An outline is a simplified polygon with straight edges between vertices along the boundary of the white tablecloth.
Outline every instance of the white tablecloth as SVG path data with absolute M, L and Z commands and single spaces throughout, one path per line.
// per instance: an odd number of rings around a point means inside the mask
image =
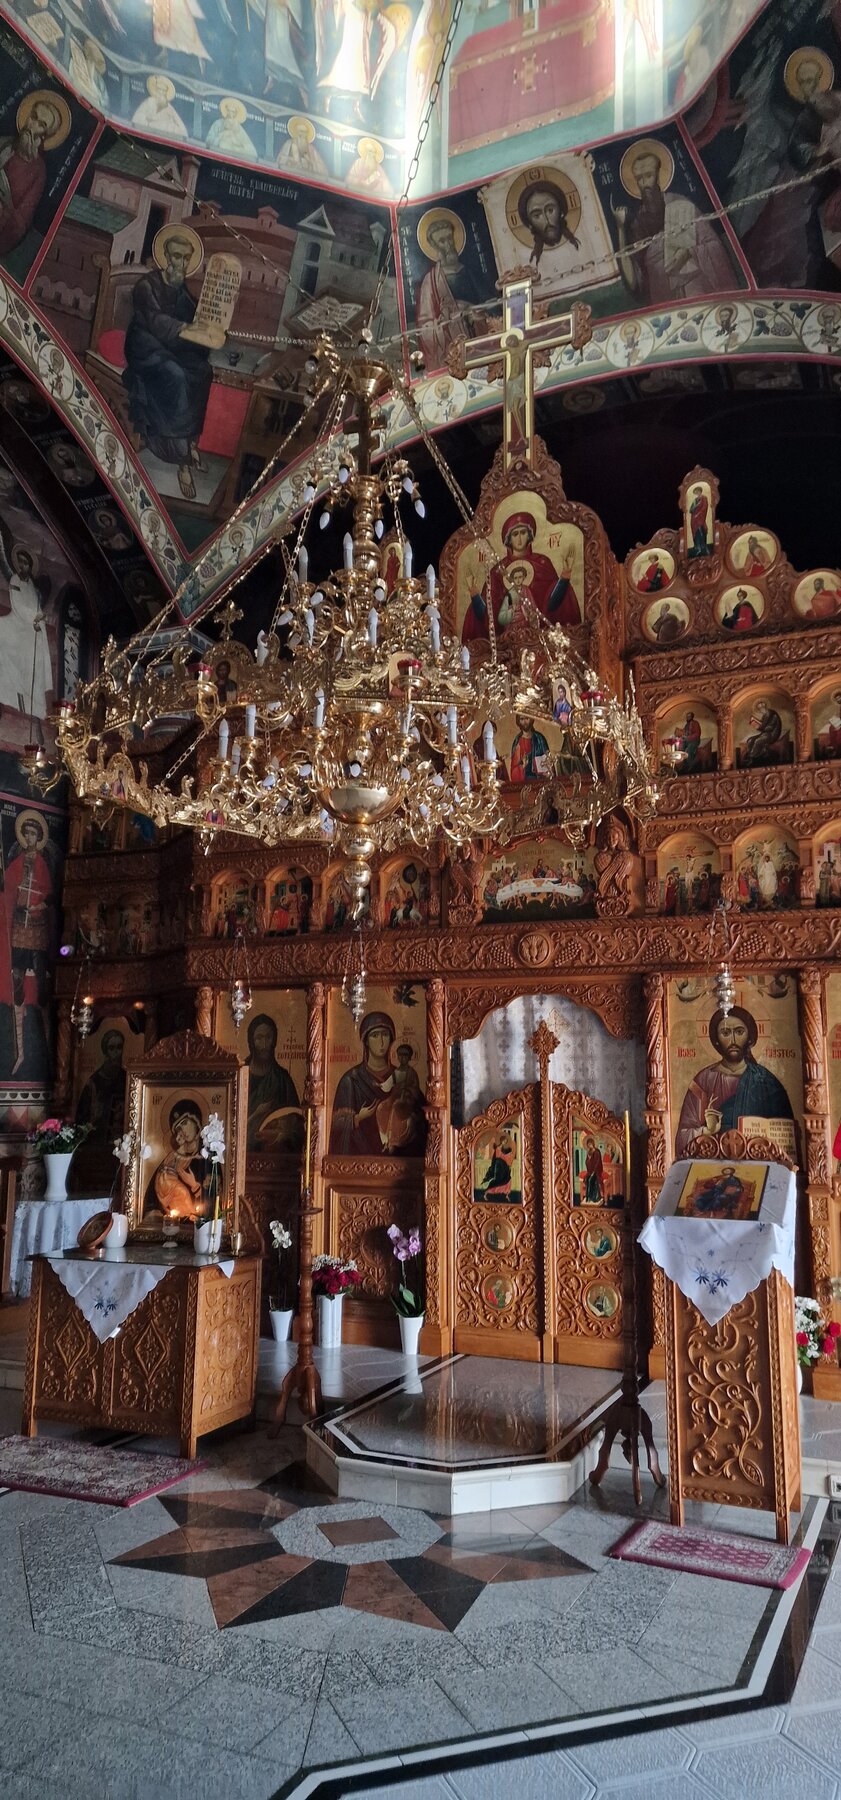
M 32 1265 L 25 1258 L 37 1253 L 47 1253 L 75 1247 L 81 1226 L 91 1217 L 109 1206 L 108 1199 L 84 1198 L 56 1201 L 18 1201 L 15 1209 L 10 1260 L 10 1287 L 13 1294 L 23 1297 L 31 1292 Z
M 116 1334 L 129 1316 L 172 1268 L 173 1262 L 163 1257 L 159 1263 L 120 1262 L 120 1251 L 111 1253 L 111 1260 L 96 1261 L 49 1258 L 50 1265 L 101 1343 Z M 229 1278 L 235 1266 L 234 1258 L 213 1262 Z
M 674 1210 L 692 1162 L 687 1159 L 673 1163 L 657 1201 L 654 1213 L 645 1221 L 638 1241 L 709 1323 L 715 1324 L 776 1268 L 794 1288 L 795 1173 L 776 1163 L 763 1163 L 738 1165 L 768 1172 L 760 1210 L 757 1219 L 733 1220 L 676 1216 Z

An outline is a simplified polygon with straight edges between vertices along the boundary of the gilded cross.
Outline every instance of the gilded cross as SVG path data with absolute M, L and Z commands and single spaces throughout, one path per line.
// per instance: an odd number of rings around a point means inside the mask
M 230 641 L 235 623 L 243 618 L 243 613 L 237 606 L 232 596 L 227 602 L 224 607 L 220 609 L 219 616 L 223 621 L 222 641 Z
M 534 464 L 534 355 L 567 345 L 578 351 L 593 337 L 590 307 L 576 301 L 567 313 L 537 322 L 533 317 L 532 302 L 533 271 L 521 269 L 503 278 L 500 284 L 503 301 L 502 331 L 458 342 L 449 351 L 449 365 L 453 373 L 463 378 L 468 371 L 502 360 L 504 431 L 504 466 L 506 472 Z

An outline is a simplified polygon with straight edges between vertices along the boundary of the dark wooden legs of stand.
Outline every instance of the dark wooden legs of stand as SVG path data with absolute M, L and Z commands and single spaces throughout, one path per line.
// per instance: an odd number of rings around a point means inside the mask
M 625 1184 L 626 1214 L 622 1233 L 623 1251 L 623 1373 L 621 1396 L 606 1413 L 604 1423 L 605 1434 L 598 1461 L 590 1476 L 591 1486 L 598 1487 L 608 1469 L 613 1445 L 618 1437 L 621 1441 L 623 1454 L 631 1469 L 634 1500 L 638 1507 L 642 1501 L 640 1450 L 640 1438 L 645 1449 L 648 1469 L 657 1488 L 665 1488 L 666 1482 L 660 1467 L 650 1416 L 640 1402 L 636 1264 L 637 1248 L 631 1165 L 629 1119 L 625 1114 Z
M 605 1417 L 605 1434 L 598 1462 L 590 1477 L 591 1485 L 598 1486 L 609 1466 L 612 1449 L 617 1437 L 621 1438 L 623 1454 L 631 1468 L 634 1499 L 637 1506 L 641 1504 L 642 1498 L 639 1443 L 641 1438 L 645 1449 L 648 1468 L 657 1487 L 664 1488 L 666 1483 L 660 1467 L 649 1414 L 639 1401 L 623 1395 L 611 1408 Z
M 299 1336 L 296 1362 L 283 1380 L 273 1423 L 268 1432 L 269 1437 L 275 1437 L 285 1420 L 289 1400 L 293 1394 L 297 1396 L 300 1409 L 307 1418 L 314 1418 L 321 1409 L 322 1396 L 320 1376 L 313 1357 L 314 1325 L 312 1283 L 312 1243 L 313 1219 L 321 1209 L 310 1206 L 311 1188 L 305 1187 L 300 1215 Z

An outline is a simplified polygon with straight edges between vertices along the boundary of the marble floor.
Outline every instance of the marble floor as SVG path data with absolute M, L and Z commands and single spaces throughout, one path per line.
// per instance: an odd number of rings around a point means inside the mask
M 808 1501 L 798 1530 L 814 1554 L 802 1584 L 786 1594 L 609 1560 L 606 1554 L 634 1517 L 627 1475 L 611 1469 L 600 1493 L 582 1492 L 571 1503 L 449 1518 L 414 1509 L 337 1501 L 319 1487 L 303 1462 L 303 1432 L 293 1422 L 273 1441 L 264 1432 L 221 1434 L 205 1445 L 206 1466 L 183 1484 L 127 1510 L 15 1493 L 0 1494 L 0 1767 L 4 1800 L 221 1800 L 387 1793 L 395 1800 L 503 1800 L 582 1800 L 594 1796 L 798 1796 L 798 1800 L 841 1800 L 841 1584 L 829 1579 L 839 1524 L 825 1501 Z M 377 1351 L 324 1360 L 325 1388 L 346 1401 L 392 1377 L 399 1359 Z M 746 1532 L 771 1532 L 771 1518 L 694 1508 L 694 1516 Z M 0 1432 L 18 1429 L 20 1394 L 0 1391 Z M 646 1478 L 644 1510 L 662 1515 L 666 1505 Z M 791 1689 L 804 1651 L 803 1673 L 791 1705 Z

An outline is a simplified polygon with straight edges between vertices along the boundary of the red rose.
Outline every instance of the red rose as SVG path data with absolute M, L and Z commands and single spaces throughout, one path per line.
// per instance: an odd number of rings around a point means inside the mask
M 834 1339 L 838 1338 L 841 1333 L 841 1323 L 835 1320 L 829 1322 L 828 1329 L 828 1335 Z
M 796 1343 L 798 1347 L 805 1348 L 808 1344 L 808 1334 L 804 1331 L 798 1331 L 796 1334 Z
M 821 1351 L 824 1356 L 829 1356 L 833 1355 L 835 1348 L 835 1339 L 831 1336 L 827 1336 L 822 1340 L 821 1347 Z

